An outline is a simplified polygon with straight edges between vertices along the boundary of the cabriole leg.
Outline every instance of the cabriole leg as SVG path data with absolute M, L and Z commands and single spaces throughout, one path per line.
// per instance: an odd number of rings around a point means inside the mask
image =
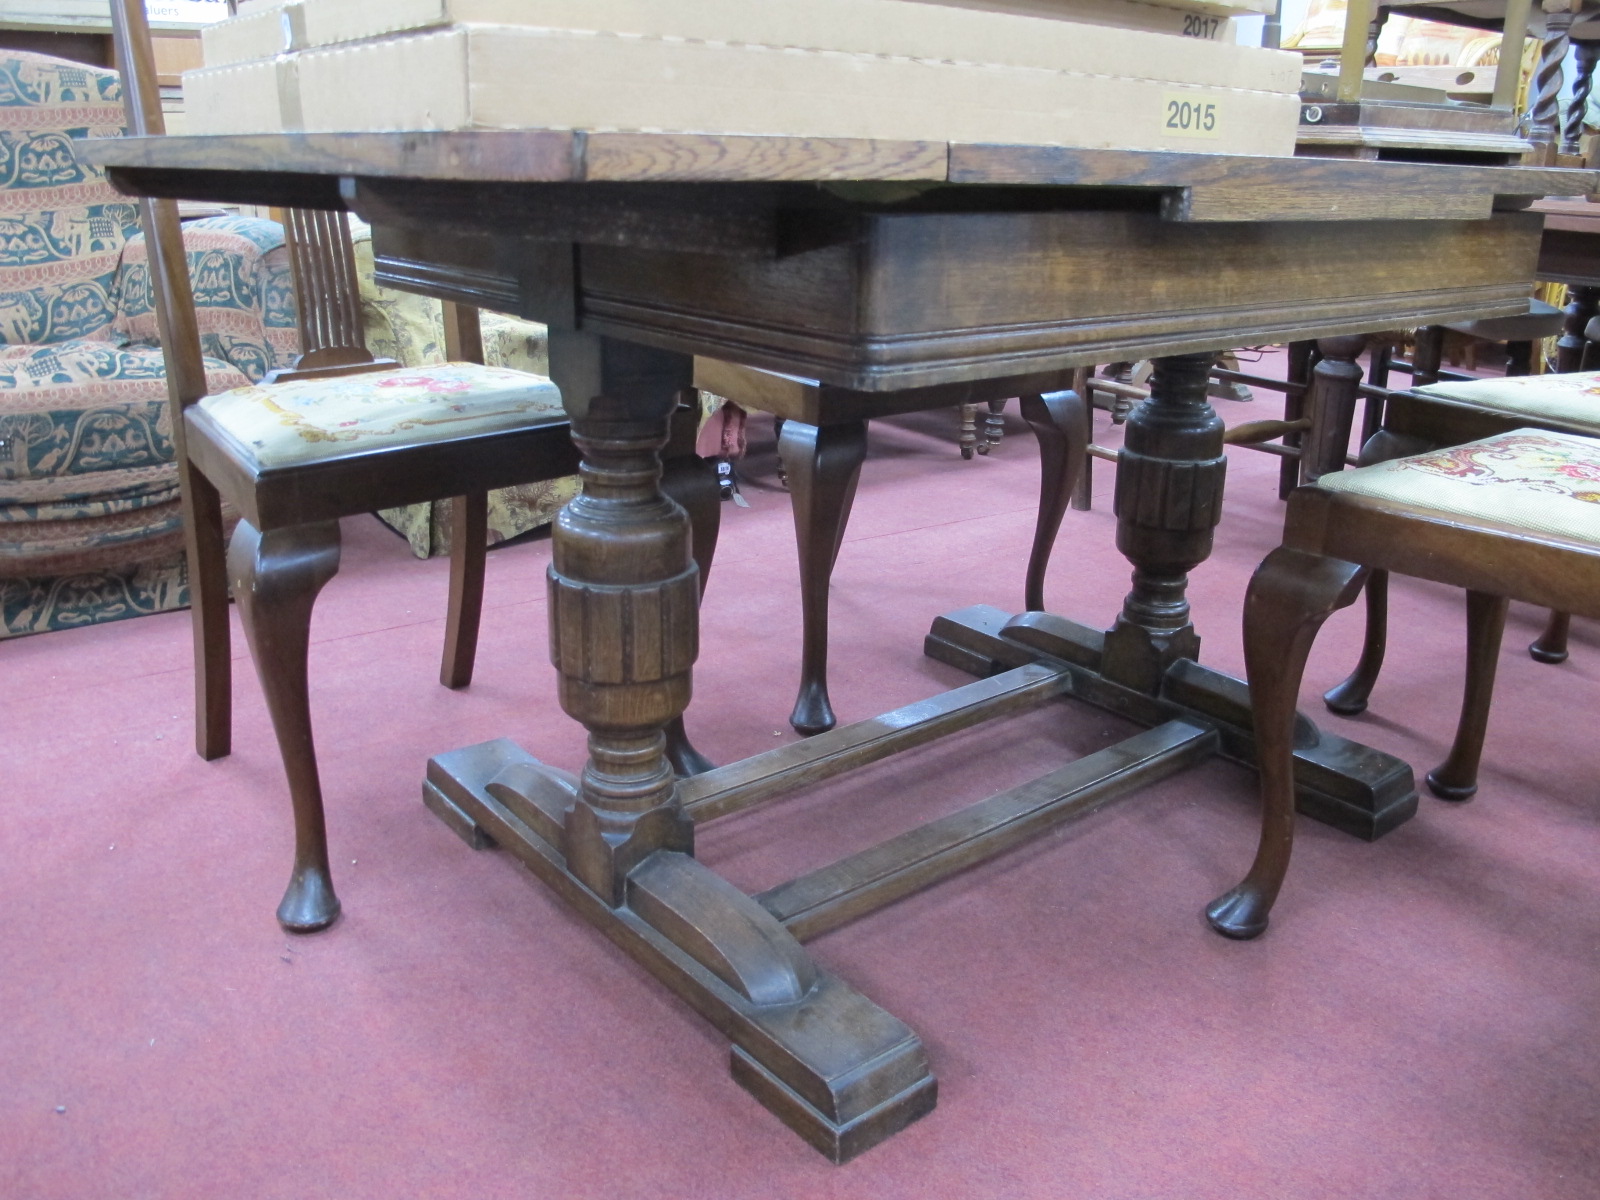
M 1367 708 L 1371 692 L 1381 671 L 1386 651 L 1388 583 L 1388 571 L 1372 570 L 1366 584 L 1365 633 L 1361 655 L 1355 668 L 1347 678 L 1324 694 L 1324 703 L 1330 711 L 1347 716 L 1357 715 Z
M 1250 939 L 1263 932 L 1289 863 L 1294 835 L 1295 791 L 1293 768 L 1293 745 L 1297 698 L 1306 660 L 1319 628 L 1331 613 L 1353 602 L 1361 587 L 1365 567 L 1281 546 L 1265 559 L 1253 577 L 1246 595 L 1243 622 L 1246 661 L 1254 723 L 1262 809 L 1262 832 L 1255 859 L 1245 880 L 1209 905 L 1205 913 L 1214 930 L 1230 938 Z
M 663 466 L 662 491 L 682 507 L 689 516 L 691 531 L 691 553 L 700 574 L 700 594 L 703 600 L 719 536 L 722 509 L 715 460 L 691 454 L 670 457 Z M 667 755 L 677 773 L 684 776 L 699 774 L 713 768 L 714 764 L 696 749 L 690 741 L 681 714 L 669 724 L 667 731 Z M 684 413 L 692 410 L 681 410 L 675 419 L 682 420 Z
M 1425 776 L 1430 790 L 1441 799 L 1463 801 L 1477 793 L 1479 768 L 1493 693 L 1498 658 L 1508 607 L 1507 598 L 1470 590 L 1467 594 L 1468 636 L 1464 696 L 1456 734 L 1446 761 Z
M 779 438 L 779 454 L 789 482 L 800 565 L 803 630 L 801 682 L 789 723 L 799 734 L 810 735 L 827 731 L 837 724 L 827 690 L 828 628 L 828 589 L 866 452 L 866 423 L 859 420 L 820 427 L 789 419 Z
M 1038 439 L 1041 458 L 1041 491 L 1035 534 L 1026 574 L 1025 607 L 1030 611 L 1044 611 L 1043 587 L 1053 546 L 1067 507 L 1077 489 L 1078 475 L 1086 466 L 1088 417 L 1087 402 L 1079 392 L 1069 390 L 1045 395 L 1022 395 L 1020 411 Z
M 228 566 L 247 639 L 268 706 L 288 780 L 295 820 L 295 861 L 292 877 L 278 910 L 278 921 L 291 932 L 312 932 L 330 925 L 341 910 L 330 875 L 323 803 L 310 718 L 307 672 L 310 620 L 317 594 L 338 569 L 341 542 L 336 521 L 259 532 L 247 522 L 239 523 L 228 550 Z
M 1570 626 L 1570 614 L 1551 610 L 1545 629 L 1534 642 L 1529 645 L 1528 652 L 1536 661 L 1551 664 L 1565 662 L 1568 656 L 1568 642 Z

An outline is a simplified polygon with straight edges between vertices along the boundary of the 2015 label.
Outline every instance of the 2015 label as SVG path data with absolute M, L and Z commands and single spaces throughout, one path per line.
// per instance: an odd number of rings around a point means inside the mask
M 1182 95 L 1168 94 L 1163 97 L 1163 113 L 1162 126 L 1164 131 L 1175 136 L 1201 138 L 1216 138 L 1221 136 L 1221 112 L 1219 102 L 1212 100 L 1196 100 Z
M 1223 23 L 1223 18 L 1185 14 L 1184 21 L 1183 36 L 1210 40 L 1216 38 L 1219 30 Z

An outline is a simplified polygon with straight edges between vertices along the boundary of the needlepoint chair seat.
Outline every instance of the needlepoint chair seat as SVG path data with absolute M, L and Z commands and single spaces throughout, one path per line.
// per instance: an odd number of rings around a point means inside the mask
M 448 364 L 237 388 L 201 398 L 196 405 L 214 427 L 233 439 L 247 453 L 250 465 L 263 472 L 415 445 L 419 435 L 431 438 L 466 438 L 510 432 L 533 425 L 566 421 L 558 389 L 545 377 L 471 363 Z
M 1600 545 L 1600 443 L 1584 437 L 1532 429 L 1521 429 L 1470 443 L 1324 476 L 1318 480 L 1318 487 L 1327 492 L 1405 506 L 1421 511 L 1451 515 L 1593 545 Z
M 1600 372 L 1516 376 L 1468 381 L 1441 382 L 1412 389 L 1413 395 L 1473 406 L 1478 409 L 1511 417 L 1550 423 L 1600 433 Z

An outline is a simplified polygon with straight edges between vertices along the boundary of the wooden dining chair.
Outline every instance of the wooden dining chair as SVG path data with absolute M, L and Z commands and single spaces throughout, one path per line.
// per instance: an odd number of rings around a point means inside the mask
M 1459 376 L 1419 387 L 1388 393 L 1383 399 L 1383 415 L 1378 430 L 1364 445 L 1360 460 L 1364 466 L 1472 440 L 1523 426 L 1600 438 L 1600 371 L 1566 374 L 1524 375 L 1482 379 Z M 1328 709 L 1345 716 L 1364 712 L 1380 674 L 1387 647 L 1388 573 L 1375 569 L 1365 586 L 1366 628 L 1360 659 L 1349 675 L 1323 695 Z M 1538 661 L 1557 664 L 1566 658 L 1570 614 L 1556 610 L 1528 651 Z
M 1448 448 L 1324 476 L 1289 497 L 1283 541 L 1262 563 L 1249 584 L 1243 616 L 1246 664 L 1252 702 L 1263 814 L 1258 852 L 1246 879 L 1207 908 L 1211 925 L 1226 936 L 1249 939 L 1263 932 L 1289 862 L 1294 834 L 1296 702 L 1308 654 L 1318 630 L 1330 614 L 1354 601 L 1368 573 L 1378 568 L 1466 589 L 1468 646 L 1464 699 L 1453 743 L 1445 761 L 1426 775 L 1430 788 L 1444 799 L 1464 799 L 1475 792 L 1508 600 L 1517 599 L 1589 616 L 1600 616 L 1600 440 L 1524 427 Z
M 309 626 L 314 599 L 339 565 L 339 517 L 404 504 L 456 496 L 448 629 L 441 680 L 462 687 L 471 677 L 483 585 L 485 496 L 488 489 L 574 473 L 578 465 L 557 389 L 542 377 L 465 362 L 401 370 L 366 355 L 349 308 L 339 274 L 346 269 L 342 214 L 292 215 L 289 236 L 308 347 L 299 367 L 265 384 L 207 396 L 191 285 L 175 203 L 145 198 L 141 205 L 167 377 L 185 521 L 194 633 L 197 753 L 210 760 L 230 752 L 231 710 L 228 593 L 230 578 L 287 772 L 295 819 L 295 866 L 277 917 L 287 930 L 310 931 L 329 925 L 340 913 L 330 874 L 307 685 Z M 164 132 L 143 0 L 114 0 L 112 20 L 131 132 L 141 136 Z M 457 308 L 451 324 L 452 354 L 480 359 L 475 310 Z M 242 517 L 224 550 L 224 504 Z

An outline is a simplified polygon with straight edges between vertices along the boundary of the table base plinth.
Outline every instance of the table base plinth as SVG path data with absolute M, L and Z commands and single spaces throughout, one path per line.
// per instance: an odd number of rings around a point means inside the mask
M 474 847 L 498 845 L 509 851 L 580 914 L 731 1038 L 733 1077 L 794 1131 L 836 1163 L 848 1161 L 934 1109 L 938 1087 L 920 1041 L 908 1027 L 837 978 L 819 969 L 783 925 L 757 903 L 687 854 L 658 850 L 629 874 L 626 902 L 614 909 L 571 874 L 558 847 L 569 777 L 544 766 L 507 739 L 448 752 L 429 760 L 423 801 Z
M 676 802 L 697 825 L 775 799 L 962 729 L 1068 694 L 1152 727 L 1120 743 L 751 897 L 685 852 L 658 849 L 628 873 L 621 902 L 613 907 L 575 876 L 562 853 L 564 824 L 578 794 L 578 781 L 503 738 L 431 758 L 422 795 L 428 807 L 474 848 L 504 847 L 589 921 L 730 1038 L 733 1077 L 781 1120 L 836 1163 L 847 1161 L 934 1109 L 937 1087 L 924 1048 L 912 1029 L 815 964 L 800 942 L 839 927 L 1218 753 L 1248 763 L 1253 749 L 1246 685 L 1184 658 L 1169 665 L 1154 696 L 1106 679 L 1098 673 L 1104 635 L 1047 613 L 1012 615 L 981 605 L 937 618 L 925 644 L 929 655 L 985 678 L 949 693 L 679 782 Z M 1303 811 L 1360 837 L 1375 838 L 1409 818 L 1418 802 L 1410 768 L 1399 760 L 1319 730 L 1302 719 L 1296 756 Z
M 926 640 L 925 651 L 930 657 L 983 678 L 1033 663 L 1067 671 L 1072 683 L 1064 693 L 1148 726 L 1187 720 L 1216 729 L 1219 753 L 1231 760 L 1253 767 L 1255 743 L 1247 684 L 1185 658 L 1168 665 L 1154 695 L 1110 681 L 1099 673 L 1104 635 L 1099 630 L 1046 613 L 1009 614 L 995 607 L 978 605 L 936 618 Z M 1296 729 L 1295 766 L 1299 812 L 1358 837 L 1374 841 L 1415 815 L 1418 798 L 1412 768 L 1403 760 L 1320 729 L 1302 716 Z

